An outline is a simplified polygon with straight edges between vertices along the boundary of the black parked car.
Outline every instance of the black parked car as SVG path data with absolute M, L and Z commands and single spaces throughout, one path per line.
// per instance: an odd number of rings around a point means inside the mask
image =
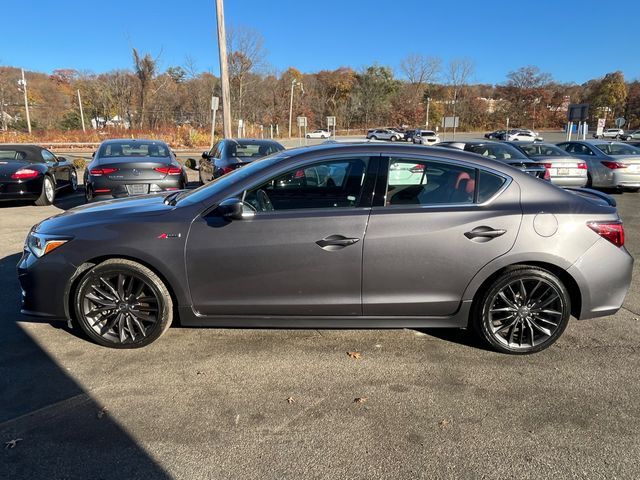
M 281 144 L 273 140 L 255 139 L 223 139 L 218 142 L 208 151 L 203 152 L 202 157 L 197 166 L 194 159 L 188 159 L 186 166 L 199 171 L 200 183 L 203 184 L 228 173 L 255 160 L 285 149 Z
M 550 174 L 544 165 L 540 163 L 530 159 L 519 150 L 513 146 L 505 143 L 500 143 L 492 141 L 488 141 L 476 140 L 478 141 L 450 142 L 442 142 L 435 145 L 438 147 L 453 148 L 481 155 L 485 157 L 497 160 L 515 167 L 529 174 L 542 179 L 550 181 Z
M 58 157 L 48 150 L 40 146 L 34 145 L 12 144 L 2 144 L 0 148 L 0 200 L 33 200 L 37 206 L 49 205 L 53 203 L 57 192 L 63 189 L 78 190 L 77 174 L 73 164 L 63 157 Z
M 186 172 L 166 143 L 155 140 L 134 140 L 121 139 L 117 140 L 108 140 L 102 143 L 84 172 L 85 195 L 88 202 L 97 197 L 124 197 L 173 190 L 180 190 L 186 187 L 188 180 Z
M 184 326 L 205 326 L 361 328 L 441 327 L 474 328 L 487 343 L 500 351 L 519 354 L 536 352 L 549 346 L 563 333 L 571 315 L 580 319 L 614 314 L 621 306 L 632 279 L 633 259 L 624 246 L 624 230 L 610 196 L 597 192 L 578 195 L 537 179 L 499 161 L 455 149 L 378 143 L 333 144 L 281 152 L 229 173 L 197 189 L 84 205 L 41 222 L 29 232 L 17 271 L 22 288 L 22 310 L 24 314 L 72 320 L 96 343 L 115 348 L 143 347 L 162 335 L 177 315 Z
M 505 130 L 495 130 L 497 131 L 490 132 L 485 134 L 484 137 L 488 139 L 501 140 L 503 140 L 505 136 L 506 132 Z

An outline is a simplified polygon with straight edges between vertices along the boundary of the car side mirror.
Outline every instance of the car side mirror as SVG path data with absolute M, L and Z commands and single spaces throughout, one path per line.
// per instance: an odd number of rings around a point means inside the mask
M 188 158 L 185 162 L 185 166 L 190 169 L 193 170 L 199 170 L 199 167 L 195 159 L 191 158 Z
M 207 159 L 211 157 L 210 156 L 209 152 L 205 151 L 201 155 L 203 159 Z
M 227 198 L 220 203 L 217 208 L 218 213 L 223 217 L 232 220 L 240 220 L 249 216 L 251 216 L 245 207 L 243 202 L 237 198 Z
M 67 161 L 66 157 L 64 157 L 58 156 L 57 159 L 58 162 L 65 162 Z
M 92 152 L 91 156 L 92 158 L 95 157 L 96 153 L 96 151 L 95 151 L 93 152 Z

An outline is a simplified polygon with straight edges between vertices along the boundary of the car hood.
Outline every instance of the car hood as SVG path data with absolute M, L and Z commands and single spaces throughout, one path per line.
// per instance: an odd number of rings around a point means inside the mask
M 45 220 L 36 226 L 37 231 L 44 233 L 62 234 L 69 229 L 84 228 L 93 225 L 110 223 L 128 218 L 155 216 L 163 215 L 171 211 L 176 207 L 163 203 L 167 193 L 161 193 L 128 198 L 111 200 L 79 206 Z

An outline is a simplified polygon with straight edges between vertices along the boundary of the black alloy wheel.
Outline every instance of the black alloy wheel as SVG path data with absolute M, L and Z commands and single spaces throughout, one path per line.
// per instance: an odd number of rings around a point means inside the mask
M 504 272 L 486 292 L 476 306 L 474 326 L 483 339 L 498 351 L 514 354 L 526 354 L 541 351 L 554 343 L 566 328 L 571 313 L 570 295 L 560 280 L 550 272 L 536 267 L 514 267 Z
M 173 315 L 173 306 L 170 294 L 161 279 L 149 269 L 133 261 L 122 259 L 111 259 L 100 264 L 88 271 L 81 280 L 76 290 L 75 305 L 76 318 L 83 331 L 97 344 L 114 348 L 138 348 L 150 344 L 162 335 L 170 326 Z

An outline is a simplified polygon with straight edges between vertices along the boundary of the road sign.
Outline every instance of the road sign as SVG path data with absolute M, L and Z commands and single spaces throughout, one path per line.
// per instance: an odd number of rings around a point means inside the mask
M 569 122 L 583 122 L 587 120 L 589 112 L 589 104 L 584 103 L 582 104 L 569 104 L 567 112 L 567 117 Z
M 459 117 L 457 116 L 455 117 L 443 117 L 442 119 L 441 126 L 444 128 L 455 128 L 459 127 Z
M 337 126 L 336 125 L 336 117 L 334 116 L 327 116 L 326 118 L 327 122 L 327 126 L 328 128 Z
M 216 111 L 218 110 L 219 106 L 219 97 L 213 96 L 212 95 L 211 110 Z
M 599 137 L 602 136 L 604 130 L 605 122 L 606 121 L 604 118 L 600 118 L 598 119 L 596 135 Z
M 298 118 L 297 116 L 297 123 L 298 127 L 307 127 L 307 117 L 303 116 L 299 116 Z
M 622 117 L 619 117 L 615 119 L 615 125 L 619 128 L 623 127 L 625 125 L 626 121 L 626 119 Z

